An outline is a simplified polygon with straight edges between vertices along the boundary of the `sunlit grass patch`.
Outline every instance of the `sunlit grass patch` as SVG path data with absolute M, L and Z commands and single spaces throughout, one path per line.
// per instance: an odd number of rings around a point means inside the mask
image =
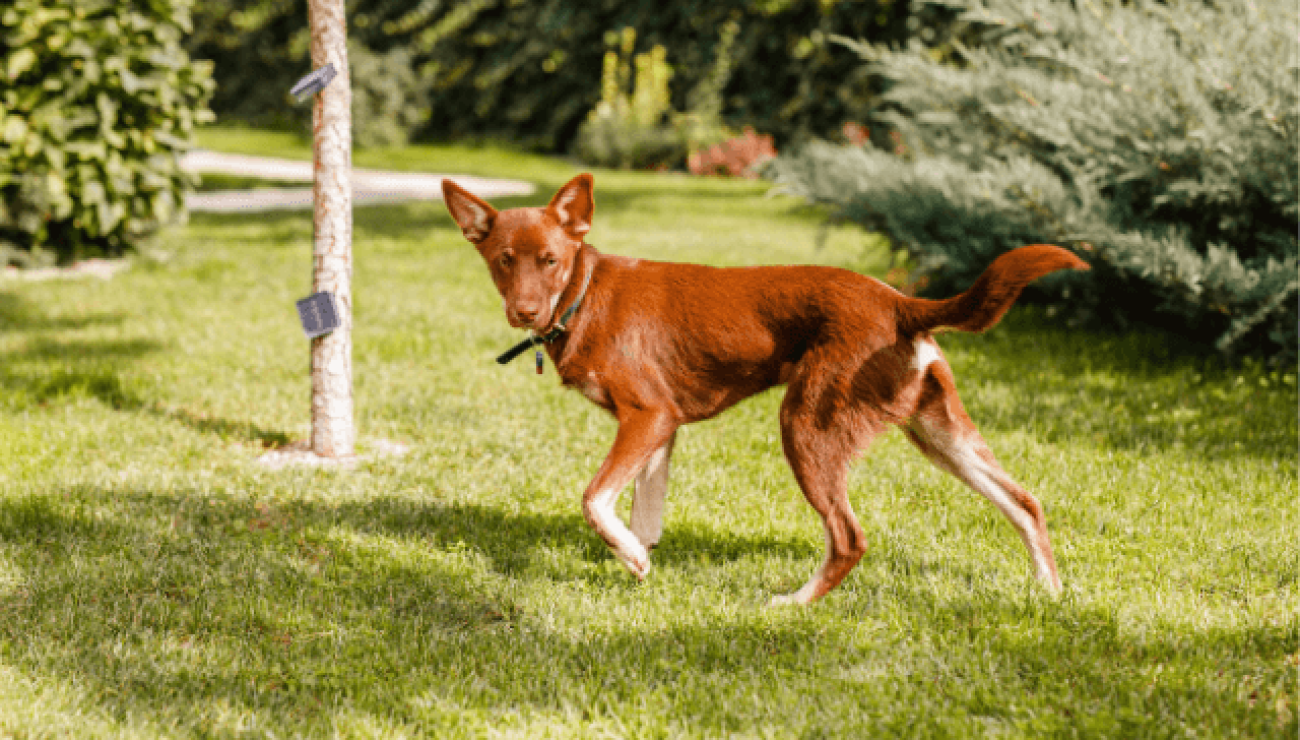
M 1075 333 L 1023 309 L 986 335 L 940 337 L 966 406 L 1005 467 L 1044 502 L 1066 589 L 1058 601 L 1038 590 L 1016 533 L 987 502 L 932 466 L 897 432 L 882 436 L 854 469 L 850 495 L 868 536 L 868 555 L 837 591 L 811 609 L 767 609 L 771 594 L 797 588 L 822 559 L 823 534 L 781 457 L 775 390 L 680 434 L 663 537 L 645 584 L 628 577 L 581 520 L 579 496 L 606 453 L 615 425 L 603 412 L 524 365 L 498 367 L 491 358 L 516 341 L 480 261 L 436 202 L 359 209 L 356 214 L 354 367 L 361 443 L 390 438 L 412 446 L 404 457 L 374 459 L 348 471 L 259 468 L 256 456 L 307 433 L 308 357 L 292 304 L 310 290 L 310 215 L 195 216 L 109 282 L 9 284 L 0 289 L 0 735 L 103 737 L 197 736 L 500 737 L 1292 736 L 1296 733 L 1296 396 L 1294 375 L 1182 354 L 1158 336 Z M 633 173 L 597 173 L 597 244 L 608 252 L 726 264 L 821 261 L 883 272 L 890 256 L 869 237 L 843 230 L 817 250 L 818 219 L 752 184 Z M 408 152 L 407 166 L 534 178 L 539 201 L 577 170 L 567 163 L 497 150 L 421 147 Z M 249 149 L 295 157 L 256 132 L 217 133 Z

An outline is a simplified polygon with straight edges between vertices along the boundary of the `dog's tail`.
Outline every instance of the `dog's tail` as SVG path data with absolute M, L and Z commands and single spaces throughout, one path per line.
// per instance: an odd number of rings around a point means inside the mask
M 1015 249 L 998 257 L 967 291 L 948 300 L 933 300 L 906 298 L 899 302 L 897 309 L 898 325 L 903 334 L 913 334 L 943 327 L 969 332 L 982 332 L 994 326 L 1009 309 L 1028 283 L 1048 273 L 1065 268 L 1088 270 L 1088 264 L 1063 248 L 1047 245 L 1032 245 Z

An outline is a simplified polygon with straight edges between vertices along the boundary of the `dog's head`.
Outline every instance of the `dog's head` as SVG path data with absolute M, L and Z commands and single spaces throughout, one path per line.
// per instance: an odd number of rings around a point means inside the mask
M 443 181 L 444 200 L 452 217 L 460 227 L 466 239 L 475 245 L 487 264 L 504 304 L 508 321 L 512 327 L 543 330 L 551 325 L 560 295 L 572 277 L 576 259 L 586 233 L 590 230 L 594 209 L 592 175 L 584 173 L 576 177 L 560 189 L 545 208 L 517 208 L 498 212 L 489 204 L 448 180 Z

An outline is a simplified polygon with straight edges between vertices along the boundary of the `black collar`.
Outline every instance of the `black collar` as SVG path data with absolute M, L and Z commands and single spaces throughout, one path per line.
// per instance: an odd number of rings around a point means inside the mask
M 587 272 L 581 289 L 577 298 L 561 316 L 559 321 L 548 331 L 540 337 L 534 334 L 497 357 L 496 362 L 503 365 L 510 362 L 531 347 L 539 343 L 550 343 L 561 336 L 567 329 L 567 325 L 581 305 L 590 283 L 594 269 L 594 265 L 591 270 Z

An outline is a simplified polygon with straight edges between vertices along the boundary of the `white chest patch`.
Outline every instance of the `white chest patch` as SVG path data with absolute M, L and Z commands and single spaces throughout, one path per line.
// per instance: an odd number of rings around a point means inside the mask
M 937 346 L 930 338 L 918 338 L 915 343 L 915 355 L 913 359 L 913 367 L 920 371 L 924 371 L 929 365 L 942 359 Z
M 594 372 L 589 372 L 586 378 L 581 381 L 577 384 L 577 388 L 584 396 L 597 405 L 603 405 L 607 402 L 608 398 L 604 389 Z

